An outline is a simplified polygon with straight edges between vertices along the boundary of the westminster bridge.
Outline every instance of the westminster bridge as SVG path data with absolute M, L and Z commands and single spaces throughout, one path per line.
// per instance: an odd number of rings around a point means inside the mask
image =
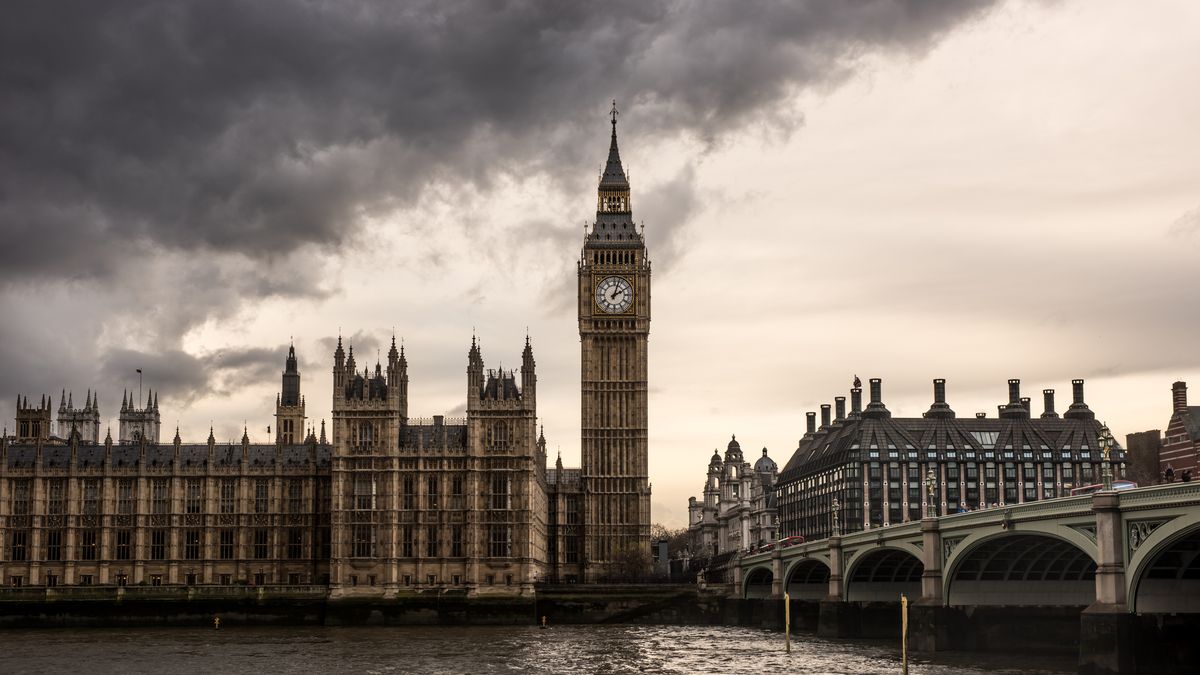
M 812 614 L 818 634 L 831 637 L 881 636 L 898 633 L 896 605 L 902 593 L 910 602 L 910 645 L 919 650 L 1020 648 L 1040 643 L 1079 644 L 1081 673 L 1169 671 L 1190 672 L 1200 661 L 1194 638 L 1200 623 L 1200 483 L 1192 482 L 1047 500 L 994 508 L 861 531 L 742 557 L 734 591 L 739 597 L 769 602 L 789 595 L 797 615 Z

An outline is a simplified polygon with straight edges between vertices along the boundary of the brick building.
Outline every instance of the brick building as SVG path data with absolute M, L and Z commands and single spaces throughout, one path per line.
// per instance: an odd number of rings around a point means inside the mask
M 1180 480 L 1184 472 L 1189 471 L 1194 480 L 1200 478 L 1200 419 L 1200 406 L 1188 406 L 1186 382 L 1178 381 L 1172 384 L 1172 415 L 1165 431 L 1159 453 L 1159 466 L 1160 474 L 1171 468 L 1175 480 Z
M 1162 434 L 1159 429 L 1126 434 L 1127 477 L 1141 486 L 1155 485 L 1163 481 L 1163 471 L 1160 465 L 1160 457 L 1162 446 Z

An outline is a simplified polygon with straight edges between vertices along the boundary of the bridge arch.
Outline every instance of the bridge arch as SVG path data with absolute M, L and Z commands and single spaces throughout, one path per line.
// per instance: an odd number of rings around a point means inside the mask
M 993 538 L 1020 535 L 1041 535 L 1062 540 L 1085 552 L 1094 560 L 1099 557 L 1094 535 L 1085 533 L 1087 527 L 1094 525 L 1094 520 L 1090 518 L 1085 521 L 1069 523 L 1042 521 L 1019 524 L 1019 529 L 1011 529 L 1000 522 L 974 528 L 965 536 L 952 531 L 942 533 L 943 548 L 946 552 L 943 562 L 943 572 L 952 571 L 966 555 L 978 545 Z M 945 579 L 949 579 L 949 574 L 945 574 Z
M 1200 613 L 1200 511 L 1178 516 L 1167 522 L 1159 525 L 1140 542 L 1132 532 L 1139 527 L 1137 523 L 1126 524 L 1127 545 L 1135 545 L 1127 569 L 1129 587 L 1127 598 L 1130 611 L 1138 613 Z
M 1021 530 L 982 535 L 963 542 L 947 562 L 943 583 L 943 596 L 947 605 L 962 606 L 1031 606 L 1035 605 L 1080 606 L 1090 605 L 1095 599 L 1095 574 L 1097 566 L 1092 546 L 1081 546 L 1074 538 L 1044 531 L 1029 531 Z
M 770 598 L 774 576 L 772 571 L 769 567 L 763 566 L 757 566 L 750 569 L 746 574 L 743 586 L 744 594 L 744 598 Z
M 854 558 L 846 573 L 846 601 L 898 601 L 901 593 L 914 600 L 921 596 L 921 578 L 924 568 L 921 558 L 907 549 L 895 547 L 879 547 L 863 552 Z
M 829 565 L 823 560 L 815 558 L 802 558 L 792 562 L 784 576 L 784 588 L 792 600 L 821 600 L 828 596 L 829 590 L 829 583 L 831 574 Z

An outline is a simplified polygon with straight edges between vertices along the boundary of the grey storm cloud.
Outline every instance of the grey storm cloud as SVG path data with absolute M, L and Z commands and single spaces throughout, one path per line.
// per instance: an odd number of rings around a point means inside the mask
M 131 248 L 147 246 L 270 256 L 310 243 L 337 245 L 354 234 L 361 215 L 411 203 L 431 181 L 466 182 L 486 186 L 495 173 L 530 169 L 554 172 L 581 160 L 578 138 L 594 138 L 598 107 L 610 94 L 643 109 L 638 126 L 652 131 L 692 133 L 710 139 L 771 114 L 771 107 L 796 89 L 842 76 L 858 54 L 878 49 L 926 49 L 943 31 L 977 14 L 984 3 L 899 1 L 767 4 L 644 2 L 566 3 L 382 3 L 269 0 L 260 2 L 146 3 L 33 3 L 8 13 L 0 33 L 0 149 L 0 223 L 8 240 L 24 241 L 25 251 L 0 270 L 6 280 L 62 276 L 64 262 L 78 276 L 106 277 Z
M 187 397 L 218 389 L 213 360 L 183 352 L 180 339 L 190 328 L 269 296 L 327 296 L 328 283 L 298 283 L 282 269 L 320 279 L 316 253 L 333 256 L 353 242 L 371 217 L 414 206 L 430 186 L 469 186 L 486 192 L 498 176 L 538 174 L 562 183 L 597 161 L 596 137 L 610 97 L 636 111 L 638 134 L 687 135 L 711 144 L 752 124 L 788 130 L 799 122 L 786 103 L 804 88 L 834 84 L 852 74 L 862 55 L 883 52 L 923 54 L 951 29 L 980 17 L 994 3 L 985 0 L 745 3 L 626 0 L 599 3 L 333 2 L 290 0 L 178 2 L 112 2 L 32 2 L 6 10 L 0 33 L 0 228 L 8 252 L 0 269 L 0 302 L 17 322 L 39 313 L 53 285 L 71 290 L 63 303 L 91 318 L 80 332 L 99 334 L 106 316 L 153 315 L 155 334 L 147 342 L 103 354 L 76 347 L 49 370 L 29 356 L 62 340 L 70 311 L 6 332 L 0 378 L 8 389 L 46 389 L 46 374 L 73 373 L 79 379 L 161 361 Z M 664 198 L 683 198 L 679 203 L 643 202 L 668 224 L 660 236 L 668 256 L 697 208 L 690 167 L 661 187 Z M 247 368 L 279 367 L 267 354 L 226 355 L 250 358 Z
M 169 392 L 185 404 L 202 395 L 227 393 L 224 389 L 266 381 L 281 373 L 287 351 L 286 345 L 272 348 L 223 349 L 200 357 L 180 350 L 167 350 L 160 352 L 145 352 L 129 349 L 115 349 L 108 352 L 100 370 L 103 382 L 136 382 L 136 373 L 140 368 L 145 381 L 151 384 L 155 390 Z

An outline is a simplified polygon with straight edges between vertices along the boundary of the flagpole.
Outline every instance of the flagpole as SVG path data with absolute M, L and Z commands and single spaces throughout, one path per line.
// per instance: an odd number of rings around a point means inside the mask
M 142 369 L 138 368 L 136 371 L 139 376 L 139 392 L 138 401 L 142 400 L 141 399 L 142 393 Z

